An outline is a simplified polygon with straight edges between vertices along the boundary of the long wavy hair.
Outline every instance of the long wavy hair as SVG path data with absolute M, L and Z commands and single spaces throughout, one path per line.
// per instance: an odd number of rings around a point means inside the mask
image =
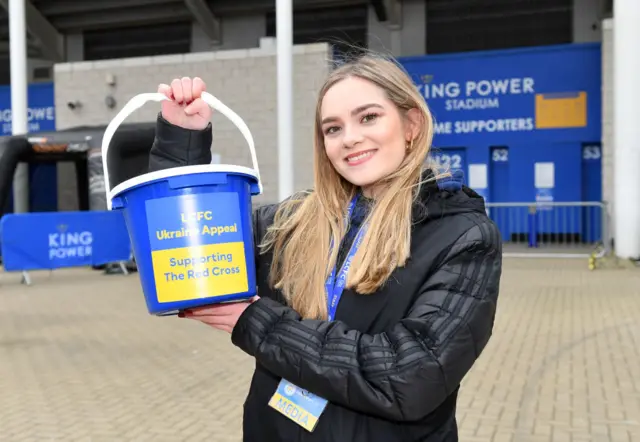
M 269 282 L 272 287 L 281 291 L 289 304 L 304 318 L 327 319 L 327 303 L 325 282 L 337 259 L 338 247 L 330 248 L 330 243 L 339 244 L 346 232 L 344 221 L 346 207 L 359 189 L 344 179 L 333 167 L 326 153 L 321 125 L 321 105 L 326 92 L 335 84 L 349 77 L 357 77 L 371 82 L 385 91 L 388 99 L 395 104 L 402 117 L 406 119 L 408 110 L 417 109 L 421 118 L 418 133 L 408 146 L 406 157 L 399 168 L 379 182 L 384 190 L 377 196 L 366 221 L 369 225 L 361 245 L 353 259 L 345 286 L 365 295 L 373 293 L 382 286 L 396 267 L 404 265 L 410 254 L 410 241 L 412 218 L 412 207 L 421 186 L 422 174 L 433 136 L 433 120 L 426 103 L 406 72 L 393 59 L 367 54 L 333 69 L 319 92 L 316 109 L 314 143 L 314 190 L 297 194 L 281 203 L 260 247 L 262 252 L 273 251 Z

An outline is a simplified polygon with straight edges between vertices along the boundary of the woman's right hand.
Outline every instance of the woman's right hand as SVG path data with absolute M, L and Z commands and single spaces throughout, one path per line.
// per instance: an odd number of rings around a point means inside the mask
M 157 91 L 170 98 L 161 102 L 162 115 L 165 120 L 174 125 L 193 130 L 204 130 L 208 125 L 212 115 L 212 110 L 210 106 L 202 100 L 201 95 L 205 90 L 206 86 L 203 80 L 198 77 L 192 79 L 188 77 L 184 77 L 180 79 L 173 79 L 169 85 L 165 84 L 160 84 Z

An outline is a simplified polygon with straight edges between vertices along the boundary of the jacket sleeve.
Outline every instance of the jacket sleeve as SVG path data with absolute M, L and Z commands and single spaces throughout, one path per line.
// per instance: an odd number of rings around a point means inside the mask
M 486 345 L 492 333 L 501 276 L 501 245 L 497 229 L 491 221 L 487 220 L 465 232 L 450 248 L 438 269 L 428 278 L 406 318 L 385 332 L 373 335 L 351 330 L 341 321 L 303 320 L 294 310 L 270 299 L 260 299 L 247 308 L 239 320 L 232 334 L 232 342 L 247 353 L 255 357 L 257 362 L 273 373 L 334 403 L 365 413 L 396 421 L 414 421 L 425 417 L 440 405 L 458 386 Z
M 150 153 L 148 171 L 151 172 L 176 167 L 191 165 L 211 164 L 212 127 L 211 123 L 202 131 L 185 129 L 170 123 L 158 114 L 156 125 L 156 135 Z

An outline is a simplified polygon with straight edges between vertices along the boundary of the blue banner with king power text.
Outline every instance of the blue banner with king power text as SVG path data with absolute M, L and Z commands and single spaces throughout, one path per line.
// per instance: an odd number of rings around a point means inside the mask
M 131 254 L 131 246 L 123 215 L 118 211 L 84 211 L 80 212 L 59 212 L 6 214 L 0 223 L 3 264 L 6 271 L 20 271 L 98 265 L 114 262 L 130 260 Z
M 400 62 L 409 74 L 426 101 L 434 117 L 434 146 L 513 145 L 519 143 L 559 142 L 581 140 L 601 140 L 601 44 L 586 43 L 503 50 L 409 57 L 401 58 Z
M 28 106 L 27 110 L 28 126 L 28 133 L 52 131 L 56 131 L 54 85 L 51 81 L 47 83 L 36 83 L 28 85 Z M 9 85 L 4 85 L 0 87 L 0 116 L 1 130 L 0 135 L 5 136 L 12 134 L 12 119 L 11 89 Z

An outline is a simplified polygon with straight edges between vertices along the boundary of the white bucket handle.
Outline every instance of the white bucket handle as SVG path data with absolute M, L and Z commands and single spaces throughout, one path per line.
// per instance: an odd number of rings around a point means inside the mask
M 133 97 L 129 101 L 111 121 L 105 130 L 102 141 L 102 158 L 106 193 L 108 206 L 111 207 L 110 188 L 108 168 L 107 154 L 111 140 L 117 129 L 126 118 L 149 101 L 154 101 L 159 102 L 170 99 L 161 93 L 143 93 Z M 219 100 L 207 92 L 202 92 L 201 96 L 202 100 L 212 108 L 219 111 L 231 121 L 241 132 L 250 148 L 253 166 L 258 180 L 259 193 L 262 193 L 263 189 L 258 166 L 257 156 L 255 150 L 254 140 L 250 131 L 243 119 Z

